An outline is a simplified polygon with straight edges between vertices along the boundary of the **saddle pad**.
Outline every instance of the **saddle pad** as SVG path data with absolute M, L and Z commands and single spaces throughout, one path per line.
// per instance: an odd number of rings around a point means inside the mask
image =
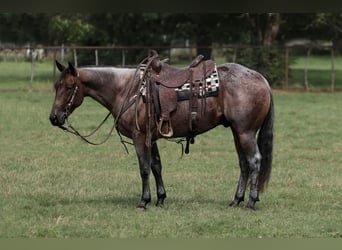
M 219 80 L 216 66 L 215 64 L 215 69 L 211 74 L 211 75 L 207 77 L 205 82 L 204 83 L 200 83 L 199 93 L 199 97 L 201 98 L 205 97 L 218 96 L 219 90 Z M 177 97 L 177 101 L 180 101 L 189 100 L 190 90 L 190 83 L 186 83 L 181 86 L 177 88 L 174 89 Z M 143 96 L 145 101 L 146 93 L 146 84 L 145 79 L 143 79 L 144 75 L 144 71 L 146 67 L 146 65 L 142 64 L 144 65 L 140 65 L 139 72 L 139 76 L 141 80 L 142 78 L 142 85 L 140 91 L 141 95 Z
M 217 70 L 215 65 L 215 71 L 208 77 L 207 77 L 205 82 L 204 83 L 200 83 L 199 92 L 199 98 L 214 96 L 218 96 L 219 90 L 219 80 Z M 179 88 L 175 88 L 176 95 L 177 97 L 177 101 L 180 101 L 189 100 L 190 94 L 190 84 L 192 83 L 186 83 Z

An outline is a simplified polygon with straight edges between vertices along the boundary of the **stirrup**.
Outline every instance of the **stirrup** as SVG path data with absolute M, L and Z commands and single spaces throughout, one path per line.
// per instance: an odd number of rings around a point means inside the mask
M 171 122 L 170 120 L 164 121 L 164 120 L 165 119 L 161 118 L 158 124 L 158 132 L 164 137 L 171 137 L 173 135 L 173 131 L 172 127 Z M 162 128 L 165 121 L 167 124 L 168 130 L 167 134 L 166 132 L 165 134 L 162 130 Z

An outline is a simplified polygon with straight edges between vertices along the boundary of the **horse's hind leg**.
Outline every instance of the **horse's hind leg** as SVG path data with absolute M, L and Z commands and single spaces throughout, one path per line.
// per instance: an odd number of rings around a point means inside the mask
M 256 201 L 259 201 L 258 194 L 258 177 L 260 166 L 260 161 L 261 159 L 258 147 L 256 142 L 255 133 L 250 133 L 238 134 L 233 132 L 237 152 L 239 156 L 240 172 L 241 172 L 234 199 L 230 204 L 230 206 L 238 206 L 240 202 L 244 200 L 244 197 L 246 189 L 248 178 L 250 176 L 251 183 L 249 200 L 246 207 L 254 210 Z
M 236 192 L 233 201 L 228 205 L 234 207 L 235 207 L 239 206 L 240 202 L 244 201 L 244 198 L 248 179 L 249 173 L 249 169 L 247 160 L 242 150 L 238 134 L 233 130 L 234 139 L 236 150 L 238 155 L 240 170 L 240 175 L 238 183 Z
M 152 156 L 151 168 L 156 182 L 157 196 L 157 201 L 156 206 L 162 206 L 166 197 L 166 194 L 163 182 L 162 175 L 162 167 L 159 152 L 158 147 L 156 141 L 152 146 L 152 152 L 151 150 Z
M 238 183 L 236 192 L 233 201 L 228 205 L 234 207 L 238 207 L 240 203 L 240 202 L 244 201 L 244 198 L 247 184 L 249 172 L 248 174 L 248 164 L 244 156 L 240 156 L 239 154 L 240 175 Z

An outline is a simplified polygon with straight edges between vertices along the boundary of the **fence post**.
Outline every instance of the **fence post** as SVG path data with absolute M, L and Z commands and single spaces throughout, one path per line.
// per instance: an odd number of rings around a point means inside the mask
M 53 84 L 56 80 L 56 65 L 55 63 L 57 58 L 56 56 L 57 50 L 53 50 Z
M 61 49 L 61 60 L 63 63 L 64 59 L 64 45 L 62 42 Z
M 125 49 L 122 49 L 122 67 L 125 67 Z
M 286 47 L 285 52 L 285 88 L 287 91 L 288 87 L 288 83 L 289 71 L 289 49 L 290 48 Z
M 77 59 L 77 53 L 76 49 L 73 49 L 74 59 L 74 66 L 77 67 L 78 66 Z
M 34 60 L 35 62 L 33 54 L 31 52 L 31 75 L 29 87 L 30 91 L 32 89 L 32 85 L 34 78 Z
M 98 66 L 98 51 L 99 50 L 95 49 L 95 65 Z
M 330 86 L 331 92 L 334 92 L 335 82 L 335 64 L 334 49 L 335 48 L 331 47 L 331 88 Z
M 308 80 L 308 62 L 311 52 L 311 47 L 310 47 L 307 52 L 307 55 L 305 63 L 304 76 L 304 80 L 305 90 L 308 90 L 309 83 Z

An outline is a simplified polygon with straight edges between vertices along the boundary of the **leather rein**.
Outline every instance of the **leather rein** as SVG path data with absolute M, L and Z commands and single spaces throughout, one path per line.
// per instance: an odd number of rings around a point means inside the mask
M 60 125 L 59 128 L 74 135 L 75 135 L 87 143 L 93 145 L 101 145 L 105 143 L 110 137 L 115 129 L 116 129 L 122 143 L 127 153 L 129 153 L 125 143 L 132 145 L 134 145 L 133 143 L 123 140 L 123 139 L 117 125 L 120 118 L 123 113 L 125 113 L 135 102 L 136 108 L 135 106 L 136 126 L 139 131 L 140 129 L 137 120 L 138 120 L 137 107 L 137 100 L 141 95 L 139 87 L 138 89 L 138 93 L 130 98 L 128 97 L 131 91 L 135 84 L 131 84 L 129 88 L 125 89 L 127 90 L 125 94 L 126 98 L 123 100 L 128 100 L 122 103 L 119 111 L 108 134 L 102 141 L 98 142 L 94 142 L 89 140 L 88 138 L 95 134 L 103 125 L 108 119 L 112 113 L 110 110 L 105 117 L 100 123 L 93 131 L 86 135 L 81 134 L 78 130 L 74 128 L 68 120 L 68 116 L 70 115 L 70 111 L 79 88 L 77 83 L 80 83 L 79 76 L 79 72 L 77 72 L 75 84 L 75 87 L 68 103 L 65 109 L 65 119 L 67 126 Z M 138 77 L 138 85 L 141 87 L 145 78 L 147 75 L 147 70 L 155 57 L 147 57 L 141 61 L 135 72 L 135 76 Z M 151 146 L 151 122 L 151 116 L 147 121 L 148 126 L 146 140 L 146 144 L 149 145 L 149 149 Z M 138 72 L 142 64 L 146 66 L 141 76 L 139 78 Z M 148 113 L 151 115 L 151 111 L 152 107 L 150 106 L 146 108 L 148 108 L 150 112 Z M 180 143 L 184 140 L 180 140 L 176 143 Z M 152 103 L 147 103 L 150 105 Z
M 128 104 L 125 109 L 123 109 L 125 102 L 122 105 L 120 111 L 118 115 L 114 121 L 112 126 L 108 134 L 103 140 L 99 142 L 95 142 L 91 141 L 87 138 L 95 134 L 103 125 L 108 119 L 111 114 L 110 110 L 108 113 L 102 121 L 93 131 L 86 135 L 82 135 L 78 130 L 74 128 L 68 120 L 68 116 L 70 115 L 70 111 L 71 107 L 73 104 L 74 100 L 79 88 L 77 84 L 79 82 L 79 72 L 77 72 L 77 75 L 75 83 L 75 87 L 72 94 L 70 99 L 65 109 L 65 118 L 67 125 L 67 127 L 61 125 L 58 127 L 65 131 L 75 135 L 77 136 L 89 144 L 94 145 L 101 145 L 103 144 L 109 139 L 113 132 L 115 128 L 117 129 L 117 123 L 118 119 L 121 115 L 123 113 L 135 102 L 135 98 L 131 98 L 130 102 Z M 127 153 L 128 153 L 127 147 L 126 147 L 125 143 L 132 144 L 132 143 L 123 140 L 121 135 L 118 130 L 117 131 L 121 141 L 125 148 Z M 127 96 L 129 92 L 128 90 L 127 94 Z
M 70 111 L 79 88 L 77 84 L 80 82 L 79 77 L 79 72 L 77 72 L 75 87 L 72 94 L 70 99 L 66 107 L 65 112 L 67 127 L 60 125 L 59 128 L 74 135 L 75 135 L 87 143 L 91 145 L 102 145 L 110 138 L 115 128 L 120 138 L 120 141 L 123 145 L 127 153 L 129 153 L 127 148 L 126 143 L 130 145 L 134 145 L 134 143 L 123 140 L 122 136 L 118 128 L 118 121 L 122 114 L 126 112 L 135 102 L 137 104 L 137 98 L 139 98 L 141 94 L 140 92 L 140 88 L 138 88 L 138 93 L 130 98 L 128 98 L 129 94 L 135 84 L 131 84 L 131 88 L 127 88 L 127 92 L 125 94 L 127 102 L 123 102 L 117 116 L 114 117 L 114 121 L 112 126 L 107 136 L 103 140 L 99 142 L 95 142 L 91 141 L 87 138 L 95 134 L 103 125 L 108 119 L 112 113 L 110 110 L 105 117 L 100 123 L 93 131 L 86 135 L 82 135 L 78 130 L 74 128 L 68 120 L 68 116 L 70 115 Z M 135 76 L 138 76 L 138 72 L 141 65 L 145 64 L 145 68 L 142 74 L 139 78 L 138 83 L 140 87 L 141 87 L 148 74 L 147 75 L 147 71 L 154 57 L 148 57 L 142 60 L 135 72 Z M 168 141 L 172 141 L 182 146 L 182 155 L 183 157 L 184 147 L 182 143 L 185 139 L 176 140 L 167 139 Z M 147 144 L 151 144 L 151 131 L 148 132 L 145 140 L 150 142 Z M 136 124 L 137 129 L 140 130 L 139 126 L 137 122 L 137 106 L 135 108 Z M 149 145 L 149 149 L 151 150 L 151 145 Z M 151 107 L 148 108 L 151 109 Z M 146 122 L 149 123 L 149 121 Z

